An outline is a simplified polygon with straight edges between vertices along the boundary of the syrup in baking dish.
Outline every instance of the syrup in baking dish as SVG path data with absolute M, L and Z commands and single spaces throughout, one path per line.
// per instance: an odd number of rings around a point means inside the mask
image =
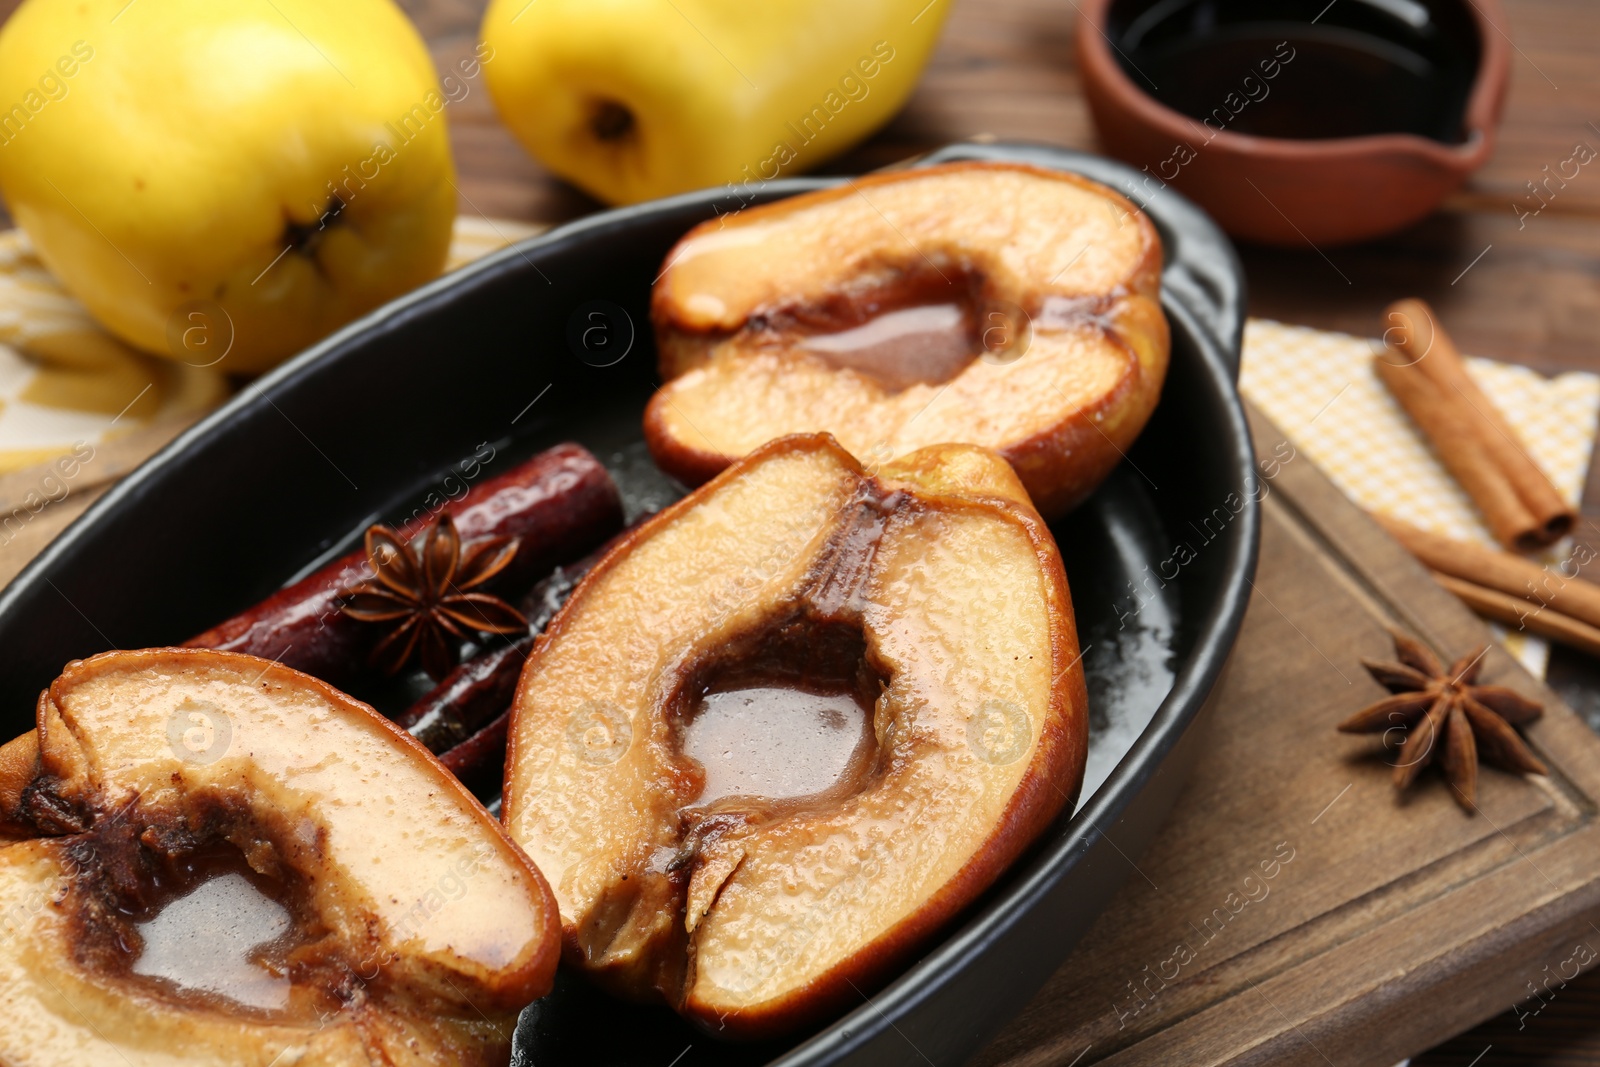
M 900 391 L 916 384 L 940 384 L 953 378 L 977 356 L 969 311 L 958 303 L 941 303 L 905 307 L 879 314 L 860 325 L 842 331 L 808 336 L 803 343 L 804 349 L 837 367 L 852 369 L 870 376 L 891 391 Z
M 809 691 L 780 683 L 706 693 L 686 727 L 683 751 L 706 769 L 705 787 L 695 803 L 700 806 L 731 795 L 787 799 L 822 793 L 848 779 L 870 734 L 870 713 L 852 692 L 840 690 Z
M 204 864 L 185 873 L 198 876 L 191 886 L 163 902 L 150 917 L 133 923 L 143 945 L 131 968 L 133 974 L 156 979 L 182 993 L 225 998 L 243 1006 L 270 1012 L 287 1009 L 292 985 L 282 958 L 296 925 L 287 907 L 268 893 L 236 854 L 232 857 L 209 857 Z

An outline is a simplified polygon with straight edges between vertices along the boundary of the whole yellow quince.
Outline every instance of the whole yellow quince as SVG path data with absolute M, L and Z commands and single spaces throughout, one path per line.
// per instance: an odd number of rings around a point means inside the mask
M 621 204 L 729 182 L 736 197 L 772 178 L 794 175 L 851 146 L 885 123 L 907 100 L 934 46 L 952 0 L 637 0 L 491 0 L 483 23 L 483 40 L 500 59 L 485 75 L 503 119 L 530 152 L 547 167 L 602 200 Z
M 436 275 L 445 261 L 455 209 L 453 170 L 437 74 L 417 32 L 391 0 L 26 0 L 0 32 L 0 193 L 46 264 L 103 325 L 137 348 L 236 373 L 265 370 L 358 315 Z

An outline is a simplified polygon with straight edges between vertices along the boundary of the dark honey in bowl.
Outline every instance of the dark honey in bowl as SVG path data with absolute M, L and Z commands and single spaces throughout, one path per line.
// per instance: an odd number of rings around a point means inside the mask
M 1450 145 L 1465 141 L 1464 113 L 1481 57 L 1481 43 L 1470 9 L 1456 0 L 1117 0 L 1108 11 L 1107 34 L 1129 79 L 1165 105 L 1204 124 L 1207 130 L 1276 138 L 1312 140 L 1407 132 Z

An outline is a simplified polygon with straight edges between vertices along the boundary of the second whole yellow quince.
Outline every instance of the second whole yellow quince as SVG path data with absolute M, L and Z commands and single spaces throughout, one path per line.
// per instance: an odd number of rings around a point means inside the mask
M 104 326 L 136 348 L 229 372 L 263 371 L 352 319 L 436 275 L 444 263 L 457 206 L 440 82 L 420 36 L 392 0 L 25 0 L 0 33 L 0 191 L 47 266 Z M 479 74 L 482 50 L 462 78 Z
M 882 125 L 905 103 L 933 49 L 952 0 L 699 0 L 491 0 L 483 25 L 483 39 L 499 59 L 485 74 L 501 116 L 528 150 L 553 171 L 606 202 L 626 203 L 729 182 L 736 197 L 767 180 L 795 175 L 848 148 Z

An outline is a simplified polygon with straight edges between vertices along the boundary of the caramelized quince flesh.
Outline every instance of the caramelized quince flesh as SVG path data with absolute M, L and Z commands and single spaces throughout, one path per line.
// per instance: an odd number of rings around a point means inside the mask
M 111 653 L 72 664 L 40 699 L 37 730 L 6 747 L 0 766 L 0 917 L 0 996 L 9 1018 L 0 1031 L 0 1061 L 11 1067 L 99 1064 L 506 1064 L 515 1013 L 550 988 L 557 956 L 557 915 L 544 880 L 493 820 L 427 752 L 372 710 L 315 679 L 253 657 L 201 650 L 160 649 Z
M 609 988 L 635 998 L 663 1000 L 724 1036 L 773 1034 L 811 1021 L 853 1000 L 990 883 L 1079 789 L 1085 749 L 1086 705 L 1070 602 L 1058 554 L 1011 469 L 997 455 L 968 445 L 926 449 L 871 475 L 824 434 L 773 441 L 634 533 L 599 564 L 547 630 L 525 668 L 513 710 L 504 815 L 513 836 L 550 877 L 561 911 L 567 959 Z M 809 793 L 776 796 L 708 790 L 707 768 L 685 749 L 718 697 L 764 688 L 790 692 L 770 710 L 812 709 L 791 729 L 815 729 L 817 699 L 846 719 L 843 699 L 870 709 L 869 734 L 821 742 L 805 757 L 828 768 L 797 775 Z
M 965 163 L 880 175 L 750 210 L 695 228 L 669 255 L 651 304 L 665 384 L 646 411 L 646 437 L 659 464 L 694 485 L 778 434 L 827 430 L 852 454 L 881 461 L 941 442 L 968 442 L 994 448 L 1012 462 L 1041 513 L 1055 514 L 1077 502 L 1103 478 L 1143 427 L 1160 395 L 1170 342 L 1159 304 L 1160 243 L 1149 221 L 1117 193 L 1074 176 L 1025 166 Z

